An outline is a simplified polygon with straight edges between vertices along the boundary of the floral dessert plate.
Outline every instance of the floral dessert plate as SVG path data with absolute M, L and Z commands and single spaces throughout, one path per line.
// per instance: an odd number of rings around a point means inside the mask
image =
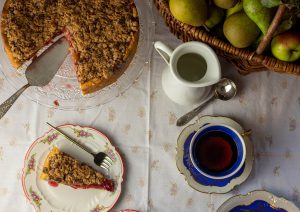
M 72 125 L 64 125 L 59 127 L 63 131 L 68 135 L 76 139 L 94 152 L 98 152 L 102 151 L 108 154 L 113 161 L 113 164 L 108 173 L 101 168 L 94 164 L 92 156 L 78 147 L 55 131 L 51 130 L 35 141 L 30 147 L 25 158 L 22 179 L 23 191 L 28 199 L 37 211 L 65 211 L 80 212 L 87 211 L 98 212 L 107 211 L 112 208 L 120 196 L 124 170 L 123 162 L 120 155 L 105 135 L 95 129 L 88 127 L 84 127 Z M 40 176 L 45 158 L 54 146 L 58 147 L 62 151 L 72 156 L 81 162 L 89 165 L 96 170 L 104 174 L 108 178 L 113 180 L 115 184 L 115 188 L 113 192 L 100 189 L 75 189 L 71 187 L 60 184 L 56 187 L 50 184 L 46 181 L 40 179 Z
M 296 207 L 296 205 L 289 201 L 283 198 L 278 197 L 266 191 L 262 191 L 256 190 L 258 191 L 252 191 L 245 195 L 238 195 L 230 198 L 221 205 L 217 211 L 218 212 L 232 212 L 251 211 L 255 211 L 276 212 L 298 212 L 300 211 L 298 207 Z
M 245 142 L 246 148 L 246 156 L 245 163 L 241 169 L 234 175 L 228 178 L 224 179 L 212 179 L 207 177 L 203 175 L 192 165 L 191 160 L 189 154 L 189 146 L 192 138 L 194 134 L 198 129 L 207 124 L 224 124 L 230 126 L 234 129 L 241 134 L 245 132 L 241 125 L 229 118 L 223 117 L 203 116 L 195 123 L 184 128 L 178 138 L 177 143 L 177 149 L 176 160 L 177 166 L 179 171 L 184 175 L 187 182 L 191 187 L 198 191 L 206 193 L 226 193 L 232 190 L 236 186 L 241 184 L 247 179 L 251 172 L 253 164 L 254 159 L 253 152 L 253 147 L 251 142 L 248 136 L 244 135 L 243 138 Z

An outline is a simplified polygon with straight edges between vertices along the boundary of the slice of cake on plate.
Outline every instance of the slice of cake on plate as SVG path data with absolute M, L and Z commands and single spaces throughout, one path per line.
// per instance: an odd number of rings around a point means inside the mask
M 103 189 L 112 192 L 114 191 L 114 182 L 111 180 L 106 178 L 104 175 L 85 164 L 80 162 L 71 156 L 61 151 L 55 146 L 50 152 L 47 157 L 44 163 L 42 172 L 40 176 L 41 179 L 48 181 L 50 185 L 56 186 L 60 184 L 65 184 L 63 185 L 69 186 L 76 189 L 87 189 L 91 188 L 98 189 Z

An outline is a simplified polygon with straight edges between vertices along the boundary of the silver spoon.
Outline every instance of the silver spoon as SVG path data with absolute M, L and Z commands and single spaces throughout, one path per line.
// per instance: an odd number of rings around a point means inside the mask
M 236 85 L 232 80 L 225 78 L 223 78 L 217 83 L 214 89 L 214 94 L 204 102 L 196 108 L 188 113 L 184 115 L 180 118 L 177 121 L 176 125 L 178 126 L 182 126 L 186 124 L 191 120 L 197 115 L 199 114 L 199 113 L 203 108 L 206 105 L 210 102 L 215 99 L 219 99 L 225 101 L 226 101 L 232 98 L 236 95 L 237 90 Z

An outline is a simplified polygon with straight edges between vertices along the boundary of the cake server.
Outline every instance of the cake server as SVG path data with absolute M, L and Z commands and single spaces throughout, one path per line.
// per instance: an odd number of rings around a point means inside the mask
M 14 94 L 4 102 L 0 106 L 0 120 L 4 116 L 18 98 L 28 87 L 33 86 L 40 86 L 38 87 L 46 86 L 53 78 L 57 72 L 64 61 L 69 52 L 69 45 L 66 39 L 62 37 L 54 43 L 48 48 L 39 56 L 33 60 L 31 64 L 26 68 L 25 75 L 28 83 L 21 88 Z

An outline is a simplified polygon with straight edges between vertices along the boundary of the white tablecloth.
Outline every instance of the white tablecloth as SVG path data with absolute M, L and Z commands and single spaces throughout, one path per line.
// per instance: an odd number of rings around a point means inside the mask
M 229 102 L 216 101 L 205 108 L 200 115 L 219 115 L 231 117 L 241 123 L 245 128 L 253 130 L 252 139 L 255 150 L 255 166 L 248 180 L 228 194 L 206 194 L 198 192 L 189 187 L 177 169 L 175 161 L 177 137 L 183 128 L 176 127 L 175 123 L 177 118 L 195 106 L 180 106 L 170 101 L 163 92 L 161 85 L 161 74 L 166 65 L 157 53 L 153 51 L 151 64 L 146 67 L 138 81 L 123 95 L 108 104 L 93 109 L 82 111 L 64 111 L 46 108 L 31 101 L 22 96 L 4 118 L 0 120 L 0 211 L 7 212 L 24 211 L 35 211 L 23 194 L 21 183 L 21 175 L 25 154 L 31 143 L 49 129 L 44 122 L 48 121 L 56 125 L 68 123 L 90 126 L 98 129 L 107 135 L 121 152 L 125 162 L 125 179 L 121 196 L 113 210 L 129 208 L 144 211 L 215 211 L 227 199 L 233 195 L 259 189 L 263 189 L 293 201 L 296 205 L 300 206 L 300 125 L 300 77 L 272 72 L 262 72 L 244 76 L 239 75 L 234 67 L 221 59 L 223 75 L 234 79 L 238 85 L 238 96 Z M 156 22 L 156 31 L 154 40 L 161 40 L 173 47 L 182 43 L 171 34 L 156 10 L 154 8 L 154 14 Z M 3 101 L 15 91 L 1 74 L 0 83 L 0 100 Z

